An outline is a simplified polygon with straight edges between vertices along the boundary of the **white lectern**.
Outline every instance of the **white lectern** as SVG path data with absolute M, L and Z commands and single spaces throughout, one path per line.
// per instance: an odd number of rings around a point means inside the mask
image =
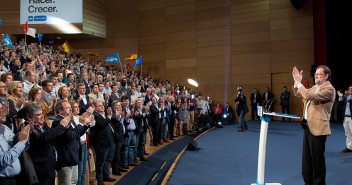
M 265 165 L 266 145 L 267 138 L 268 124 L 270 121 L 272 116 L 284 117 L 296 119 L 300 119 L 300 117 L 296 115 L 290 114 L 286 114 L 274 112 L 264 112 L 262 107 L 258 105 L 258 114 L 261 118 L 261 127 L 259 145 L 258 160 L 258 164 L 257 179 L 256 183 L 252 183 L 251 185 L 281 185 L 281 183 L 264 183 Z

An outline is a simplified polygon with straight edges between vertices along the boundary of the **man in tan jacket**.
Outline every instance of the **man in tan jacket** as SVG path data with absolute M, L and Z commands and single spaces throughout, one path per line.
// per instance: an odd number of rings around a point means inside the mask
M 302 162 L 302 173 L 303 179 L 306 185 L 325 185 L 326 170 L 324 153 L 325 149 L 326 136 L 331 134 L 330 125 L 329 121 L 331 112 L 336 95 L 334 87 L 330 84 L 331 76 L 331 70 L 326 66 L 322 65 L 317 67 L 314 77 L 315 81 L 315 85 L 311 88 L 307 89 L 301 84 L 303 71 L 299 71 L 295 66 L 292 72 L 294 83 L 293 91 L 295 96 L 304 98 L 306 101 L 303 113 L 302 125 L 304 132 Z

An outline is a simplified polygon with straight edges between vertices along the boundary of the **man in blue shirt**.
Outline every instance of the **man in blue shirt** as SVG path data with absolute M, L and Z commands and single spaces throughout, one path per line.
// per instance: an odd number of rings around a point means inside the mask
M 25 126 L 18 134 L 19 142 L 13 144 L 15 134 L 8 127 L 2 124 L 6 121 L 6 117 L 8 113 L 8 102 L 3 105 L 0 103 L 0 184 L 5 185 L 16 185 L 17 181 L 16 177 L 21 171 L 21 167 L 19 159 L 20 154 L 25 148 L 25 144 L 28 140 L 30 130 L 30 126 Z

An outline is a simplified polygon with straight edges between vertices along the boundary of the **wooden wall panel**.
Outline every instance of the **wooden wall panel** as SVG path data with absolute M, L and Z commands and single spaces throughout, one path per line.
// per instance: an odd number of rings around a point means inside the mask
M 271 52 L 271 62 L 278 62 L 278 61 L 282 62 L 291 61 L 308 60 L 313 60 L 314 58 L 314 51 L 312 50 L 296 50 L 292 51 L 285 51 L 275 52 Z
M 227 46 L 231 45 L 231 37 L 230 35 L 226 35 L 226 36 L 215 37 L 205 38 L 197 38 L 197 47 L 202 48 L 208 47 L 221 46 Z
M 221 46 L 214 47 L 198 48 L 197 51 L 197 57 L 215 56 L 228 56 L 231 52 L 231 46 L 228 46 L 225 45 Z
M 312 39 L 310 38 L 306 39 L 302 39 L 288 40 L 272 41 L 271 44 L 271 50 L 274 51 L 287 51 L 301 49 L 303 50 L 314 49 L 314 43 Z
M 245 14 L 233 14 L 232 12 L 232 18 L 231 20 L 232 24 L 240 24 L 254 22 L 269 21 L 270 17 L 269 15 L 270 15 L 269 11 L 262 11 L 260 12 L 251 13 Z
M 232 54 L 235 55 L 245 54 L 256 53 L 265 53 L 270 52 L 270 41 L 266 42 L 262 42 L 250 43 L 236 44 L 232 44 Z
M 302 39 L 313 38 L 313 31 L 312 27 L 310 28 L 303 28 L 283 30 L 275 30 L 271 31 L 271 38 L 273 41 L 282 40 L 287 40 Z
M 197 67 L 196 58 L 184 58 L 182 59 L 166 60 L 166 69 L 177 68 L 182 68 L 193 67 L 193 68 Z
M 171 42 L 171 41 L 166 43 L 166 51 L 172 51 L 186 49 L 196 49 L 197 45 L 196 44 L 195 39 L 191 39 L 187 40 L 175 41 Z
M 253 63 L 270 63 L 270 53 L 255 53 L 253 54 L 249 54 L 233 55 L 232 58 L 232 65 L 242 64 Z
M 165 14 L 166 16 L 171 15 L 186 13 L 190 12 L 194 12 L 195 8 L 195 3 L 186 3 L 188 4 L 183 4 L 171 6 L 166 7 L 165 10 Z
M 184 22 L 172 24 L 167 24 L 165 27 L 165 32 L 168 33 L 182 32 L 190 30 L 194 30 L 196 29 L 196 25 L 195 25 L 194 21 L 190 21 L 188 22 Z
M 230 16 L 226 16 L 224 17 L 220 17 L 205 19 L 197 20 L 197 28 L 200 29 L 204 28 L 219 27 L 217 26 L 221 27 L 231 25 L 231 20 Z
M 271 68 L 272 67 L 268 64 L 270 63 L 266 63 L 258 61 L 257 63 L 250 63 L 242 64 L 232 65 L 232 73 L 235 74 L 254 74 L 269 73 Z
M 105 2 L 96 1 L 92 0 L 87 0 L 83 1 L 83 33 L 85 33 L 104 38 L 106 38 L 106 14 L 105 9 L 106 5 Z
M 233 35 L 232 38 L 232 43 L 235 44 L 240 44 L 253 43 L 262 42 L 266 42 L 270 41 L 270 32 L 268 31 L 269 32 L 252 33 L 247 34 Z
M 213 56 L 201 57 L 197 57 L 197 65 L 198 67 L 211 66 L 216 66 L 221 65 L 219 66 L 228 65 L 230 62 L 231 64 L 231 56 L 227 55 L 221 55 L 219 56 Z

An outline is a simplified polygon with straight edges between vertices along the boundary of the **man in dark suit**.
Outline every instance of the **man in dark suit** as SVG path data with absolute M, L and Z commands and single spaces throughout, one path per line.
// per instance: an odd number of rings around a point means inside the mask
M 166 106 L 167 116 L 169 124 L 169 136 L 170 140 L 175 140 L 174 137 L 174 130 L 176 115 L 176 109 L 175 100 L 173 95 L 168 95 L 167 98 L 166 103 L 165 101 Z
M 115 138 L 115 150 L 113 160 L 111 164 L 112 168 L 112 174 L 115 175 L 121 175 L 121 172 L 127 172 L 127 170 L 123 168 L 124 166 L 123 162 L 124 160 L 125 152 L 126 148 L 125 143 L 125 136 L 124 138 L 125 132 L 125 127 L 123 123 L 124 118 L 124 114 L 123 114 L 121 102 L 117 101 L 113 101 L 111 105 L 112 111 L 112 115 L 111 124 L 113 125 L 115 132 L 114 134 Z
M 281 94 L 280 99 L 280 101 L 281 99 L 280 104 L 282 108 L 282 113 L 285 113 L 290 114 L 290 93 L 285 85 L 283 88 L 283 92 Z M 285 119 L 286 118 L 282 117 L 282 121 L 285 121 Z M 289 120 L 290 121 L 291 121 L 290 117 Z
M 76 97 L 73 98 L 77 101 L 77 102 L 79 106 L 80 113 L 78 114 L 82 115 L 85 111 L 86 113 L 86 111 L 90 105 L 91 104 L 90 99 L 86 94 L 86 88 L 84 84 L 82 83 L 80 83 L 77 85 L 78 89 L 78 93 Z
M 108 100 L 108 106 L 112 107 L 111 106 L 112 102 L 117 101 L 115 100 L 120 100 L 120 94 L 118 92 L 118 87 L 116 83 L 113 83 L 112 87 L 112 91 L 110 96 Z
M 263 100 L 263 107 L 266 107 L 266 105 L 268 102 L 269 101 L 273 99 L 274 97 L 272 93 L 271 92 L 269 87 L 267 87 L 266 86 L 265 91 L 263 94 L 263 98 L 262 96 Z M 273 106 L 272 105 L 271 110 L 267 110 L 269 111 L 272 111 L 273 110 Z
M 139 157 L 141 162 L 142 161 L 146 161 L 146 158 L 144 157 L 145 153 L 146 136 L 147 128 L 147 124 L 146 117 L 148 116 L 149 112 L 149 108 L 148 104 L 144 109 L 143 106 L 143 100 L 144 99 L 141 98 L 137 99 L 135 104 L 136 104 L 134 111 L 133 117 L 135 121 L 136 126 L 136 130 L 137 146 L 137 154 Z
M 44 123 L 44 116 L 42 113 L 42 109 L 39 105 L 35 104 L 27 104 L 19 111 L 19 116 L 26 120 L 24 124 L 25 125 L 29 124 L 33 129 L 30 135 L 29 143 L 30 142 L 29 147 L 27 151 L 30 156 L 32 160 L 33 164 L 40 185 L 50 185 L 55 184 L 55 176 L 56 154 L 53 144 L 54 139 L 66 132 L 66 128 L 70 122 L 70 117 L 68 116 L 61 120 L 59 125 L 54 128 L 49 128 L 47 124 Z
M 153 146 L 158 146 L 159 142 L 158 138 L 162 138 L 158 135 L 160 135 L 159 131 L 161 126 L 161 115 L 159 106 L 156 98 L 153 96 L 151 99 L 152 103 L 150 106 L 150 119 L 152 127 L 153 141 Z
M 109 177 L 109 170 L 108 165 L 113 159 L 115 147 L 115 139 L 114 134 L 115 130 L 111 124 L 112 111 L 110 107 L 107 111 L 107 114 L 105 114 L 105 108 L 103 102 L 99 101 L 94 102 L 95 110 L 93 114 L 96 122 L 95 126 L 90 130 L 91 134 L 91 143 L 95 150 L 96 156 L 96 178 L 99 185 L 105 181 L 112 182 L 116 180 L 116 179 Z
M 86 73 L 82 73 L 82 81 L 86 89 L 85 94 L 86 95 L 90 94 L 91 91 L 89 87 L 90 86 L 88 74 Z
M 58 177 L 58 184 L 67 184 L 71 183 L 75 184 L 78 182 L 71 182 L 72 178 L 77 180 L 78 176 L 78 164 L 80 160 L 81 153 L 80 146 L 80 136 L 84 134 L 88 128 L 87 126 L 88 122 L 83 126 L 74 122 L 73 119 L 71 105 L 65 100 L 59 100 L 56 105 L 55 108 L 57 115 L 52 124 L 52 128 L 55 128 L 59 126 L 61 121 L 64 117 L 70 116 L 71 120 L 64 134 L 62 134 L 54 140 L 54 145 L 57 151 L 58 157 L 57 161 L 56 166 Z
M 252 92 L 250 96 L 251 106 L 251 118 L 252 120 L 256 119 L 259 120 L 259 117 L 257 113 L 257 106 L 260 105 L 261 105 L 261 97 L 260 92 L 259 94 L 257 88 L 254 88 L 253 93 Z

